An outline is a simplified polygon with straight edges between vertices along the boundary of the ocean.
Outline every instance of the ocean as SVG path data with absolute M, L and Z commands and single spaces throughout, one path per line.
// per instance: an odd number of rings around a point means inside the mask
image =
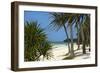
M 51 42 L 52 47 L 54 48 L 63 47 L 67 47 L 67 43 L 65 42 Z

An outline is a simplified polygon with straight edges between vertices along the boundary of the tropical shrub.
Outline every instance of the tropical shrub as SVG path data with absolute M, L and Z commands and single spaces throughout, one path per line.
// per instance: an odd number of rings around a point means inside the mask
M 38 23 L 33 21 L 34 22 L 25 22 L 24 33 L 24 42 L 25 40 L 24 45 L 25 45 L 24 48 L 25 48 L 24 55 L 24 60 L 27 61 L 36 61 L 40 60 L 40 56 L 42 55 L 42 56 L 47 58 L 48 60 L 51 55 L 50 56 L 50 52 L 48 52 L 51 48 L 52 47 L 48 41 L 47 39 L 46 32 L 45 34 L 44 29 L 42 29 Z

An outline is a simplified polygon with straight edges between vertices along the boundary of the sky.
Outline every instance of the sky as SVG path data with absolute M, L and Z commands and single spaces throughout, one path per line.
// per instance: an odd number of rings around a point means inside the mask
M 51 21 L 51 18 L 49 12 L 45 12 L 35 11 L 24 11 L 24 22 L 28 21 L 29 22 L 33 21 L 37 21 L 41 28 L 46 29 L 44 30 L 46 33 L 49 41 L 54 41 L 52 42 L 57 41 L 63 41 L 67 38 L 63 28 L 62 28 L 58 31 L 52 30 L 54 29 L 49 28 L 49 25 Z M 74 38 L 78 37 L 76 36 L 76 32 L 75 31 L 77 30 L 73 29 L 73 38 Z

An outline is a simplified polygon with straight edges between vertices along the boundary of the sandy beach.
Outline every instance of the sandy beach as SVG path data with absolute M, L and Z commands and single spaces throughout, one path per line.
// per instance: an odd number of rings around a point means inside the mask
M 64 44 L 60 44 L 58 45 L 54 45 L 52 46 L 52 50 L 48 51 L 52 54 L 52 57 L 48 60 L 63 60 L 66 56 L 64 55 L 68 53 L 68 46 Z M 78 44 L 74 43 L 74 50 L 75 58 L 73 59 L 85 59 L 90 58 L 90 52 L 88 50 L 89 47 L 86 47 L 87 51 L 86 49 L 87 52 L 88 53 L 83 55 L 82 51 L 82 47 L 81 49 L 82 45 L 80 45 L 80 49 L 78 51 L 77 49 L 77 45 Z M 42 55 L 40 58 L 40 60 L 46 60 L 48 59 L 43 59 Z

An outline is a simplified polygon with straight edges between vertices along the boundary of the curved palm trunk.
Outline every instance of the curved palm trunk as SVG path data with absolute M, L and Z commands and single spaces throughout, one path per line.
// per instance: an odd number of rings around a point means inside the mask
M 82 45 L 83 53 L 84 54 L 86 54 L 85 43 L 85 37 L 84 32 L 81 24 L 81 33 L 82 41 L 83 47 Z
M 65 26 L 64 24 L 64 29 L 68 40 L 67 44 L 68 42 L 68 48 L 69 50 L 68 55 L 70 52 L 70 48 L 69 39 L 66 27 Z
M 70 33 L 71 45 L 71 53 L 70 57 L 73 58 L 75 56 L 74 53 L 73 42 L 73 37 L 72 28 L 72 24 L 70 27 Z
M 77 48 L 79 51 L 80 47 L 80 43 L 79 39 L 80 41 L 79 30 L 78 23 L 76 27 L 77 27 L 77 40 L 78 48 Z

